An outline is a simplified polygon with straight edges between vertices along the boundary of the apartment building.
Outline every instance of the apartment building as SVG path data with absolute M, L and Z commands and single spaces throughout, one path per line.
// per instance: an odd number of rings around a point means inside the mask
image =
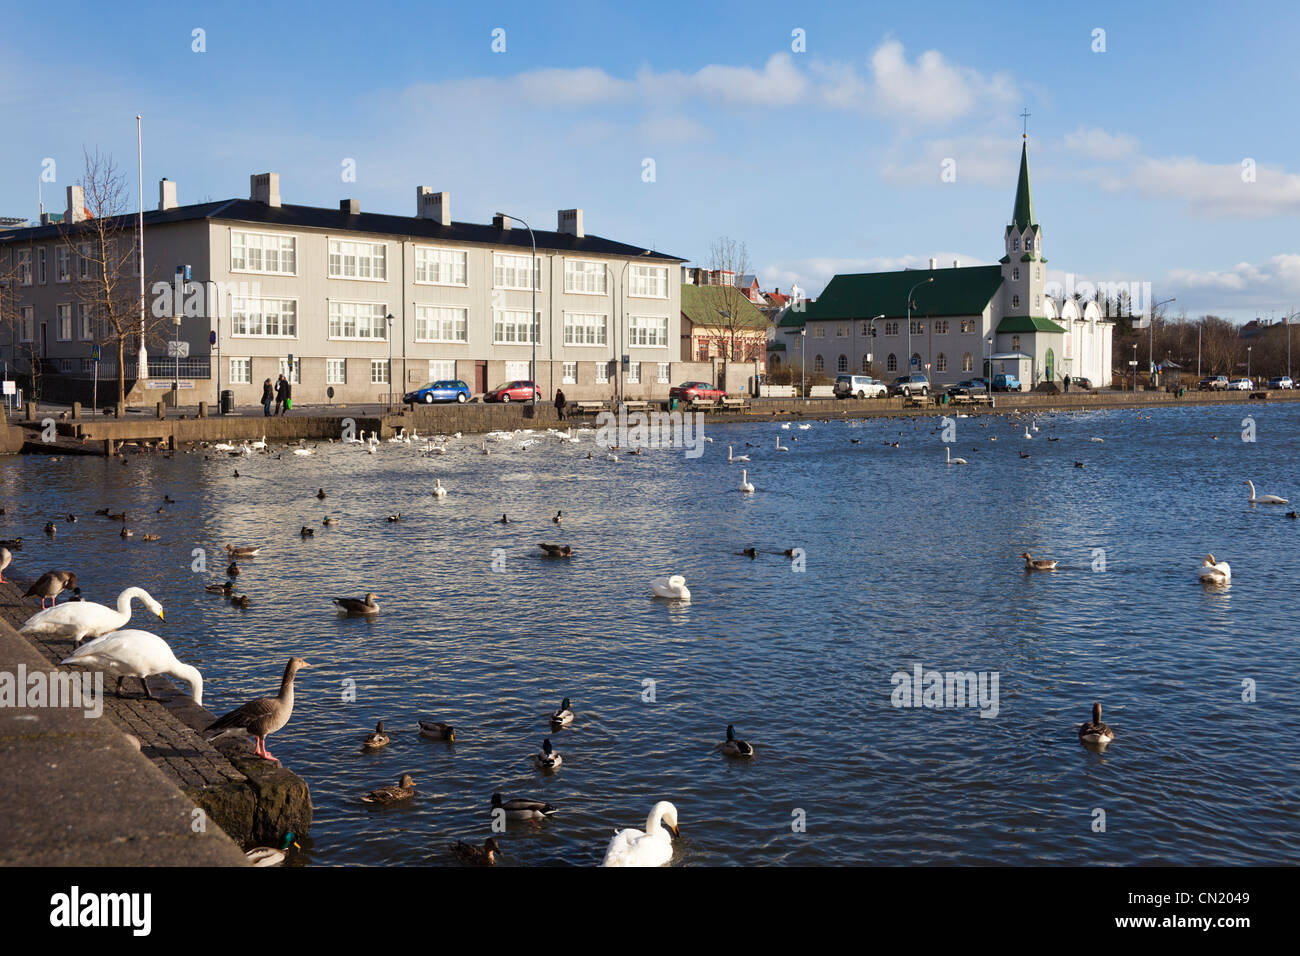
M 555 231 L 533 230 L 535 261 L 528 228 L 500 214 L 489 225 L 452 221 L 449 194 L 417 186 L 413 216 L 363 212 L 357 199 L 342 199 L 337 209 L 283 204 L 277 173 L 250 176 L 250 197 L 179 206 L 175 181 L 160 182 L 158 208 L 143 213 L 146 301 L 152 314 L 170 317 L 176 310 L 171 287 L 177 266 L 190 267 L 176 338 L 188 344 L 188 357 L 179 363 L 183 390 L 193 388 L 198 398 L 215 399 L 218 387 L 234 389 L 237 404 L 259 402 L 263 379 L 289 376 L 297 403 L 379 402 L 431 380 L 462 379 L 478 394 L 505 381 L 529 378 L 536 344 L 536 380 L 547 398 L 562 387 L 570 399 L 664 398 L 675 376 L 690 377 L 697 370 L 680 367 L 681 292 L 678 280 L 681 258 L 585 233 L 582 209 L 559 210 Z M 88 220 L 79 188 L 70 186 L 64 222 L 0 231 L 0 274 L 13 277 L 1 294 L 15 297 L 17 322 L 0 351 L 21 368 L 25 358 L 41 361 L 46 377 L 86 378 L 92 373 L 91 348 L 105 337 L 73 289 L 85 270 L 77 260 L 76 235 Z M 157 339 L 149 341 L 148 380 L 135 383 L 133 397 L 170 388 L 176 364 Z M 99 371 L 101 381 L 116 376 L 115 355 L 105 346 Z M 135 343 L 128 346 L 127 376 L 136 381 Z M 137 216 L 122 217 L 123 236 L 132 233 Z M 534 283 L 537 314 L 530 323 Z

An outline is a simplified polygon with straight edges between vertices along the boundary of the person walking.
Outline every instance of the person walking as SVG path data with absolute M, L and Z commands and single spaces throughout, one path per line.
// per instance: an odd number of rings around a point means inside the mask
M 288 384 L 283 373 L 279 377 L 275 387 L 276 405 L 276 415 L 282 415 L 285 400 L 287 396 L 287 392 Z
M 267 378 L 264 382 L 262 397 L 262 403 L 265 417 L 270 417 L 272 414 L 272 406 L 275 399 L 275 392 L 273 388 L 271 379 Z
M 1063 377 L 1064 390 L 1067 394 L 1070 389 L 1071 379 L 1070 375 L 1068 373 Z
M 292 410 L 292 383 L 286 378 L 284 381 L 284 406 L 283 413 L 286 414 Z
M 554 403 L 557 413 L 558 420 L 563 421 L 565 417 L 566 399 L 562 389 L 557 388 L 555 396 Z

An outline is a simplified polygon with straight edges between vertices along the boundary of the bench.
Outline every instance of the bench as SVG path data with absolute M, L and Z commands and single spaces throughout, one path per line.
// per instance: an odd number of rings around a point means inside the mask
M 742 397 L 725 397 L 721 399 L 721 406 L 727 410 L 738 411 L 742 411 L 746 410 L 750 407 L 748 402 Z
M 690 410 L 707 411 L 719 408 L 718 400 L 714 399 L 696 399 L 689 403 Z
M 820 399 L 835 398 L 834 385 L 814 385 L 809 388 L 809 393 L 808 397 L 812 399 Z
M 629 412 L 646 411 L 650 408 L 650 402 L 642 400 L 634 400 L 632 401 L 624 401 L 621 406 Z
M 910 396 L 906 396 L 906 404 L 910 407 L 920 407 L 934 405 L 934 397 L 929 395 L 918 395 L 914 394 Z
M 566 409 L 570 414 L 583 415 L 594 415 L 604 410 L 605 406 L 603 402 L 599 401 L 577 401 L 569 404 Z

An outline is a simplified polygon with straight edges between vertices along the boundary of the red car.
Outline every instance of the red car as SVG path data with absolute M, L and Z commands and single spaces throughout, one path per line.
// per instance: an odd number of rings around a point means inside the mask
M 692 402 L 700 400 L 717 400 L 726 397 L 726 391 L 704 382 L 687 382 L 670 389 L 669 396 L 683 402 Z
M 532 401 L 535 393 L 540 401 L 541 396 L 533 382 L 525 380 L 516 380 L 499 386 L 485 393 L 483 398 L 484 402 Z

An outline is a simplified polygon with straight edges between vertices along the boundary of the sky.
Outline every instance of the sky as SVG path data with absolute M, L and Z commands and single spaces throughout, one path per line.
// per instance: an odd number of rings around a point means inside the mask
M 66 186 L 80 179 L 84 148 L 109 153 L 136 184 L 136 114 L 143 115 L 145 207 L 155 208 L 159 178 L 176 180 L 181 203 L 247 196 L 250 173 L 276 171 L 285 203 L 335 207 L 340 198 L 359 198 L 363 210 L 413 216 L 418 184 L 448 191 L 454 220 L 486 223 L 498 209 L 550 230 L 560 208 L 583 207 L 586 231 L 709 265 L 710 245 L 721 235 L 743 242 L 763 287 L 817 294 L 835 273 L 998 261 L 1013 202 L 1025 110 L 1034 200 L 1051 281 L 1146 282 L 1174 315 L 1280 318 L 1300 308 L 1300 132 L 1293 92 L 1300 87 L 1300 4 L 1095 3 L 1084 5 L 956 3 L 460 4 L 402 2 L 226 3 L 61 3 L 57 18 L 41 5 L 6 3 L 0 40 L 0 115 L 5 118 L 0 164 L 0 216 L 35 216 L 41 175 L 47 211 L 63 211 Z

